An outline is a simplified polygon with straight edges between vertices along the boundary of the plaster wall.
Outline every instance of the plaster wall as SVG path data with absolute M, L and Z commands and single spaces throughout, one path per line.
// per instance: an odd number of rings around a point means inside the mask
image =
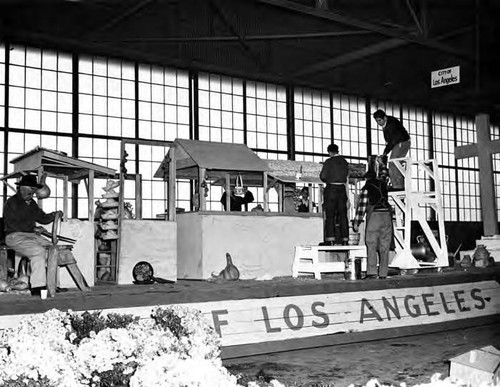
M 72 250 L 73 255 L 77 262 L 79 268 L 89 286 L 94 286 L 94 270 L 95 260 L 94 253 L 95 249 L 94 238 L 94 223 L 87 220 L 69 219 L 61 222 L 60 235 L 71 238 L 76 240 Z M 76 285 L 65 267 L 59 267 L 59 279 L 61 287 L 75 288 Z M 43 226 L 48 230 L 52 230 L 52 225 Z M 57 245 L 68 245 L 70 244 L 60 241 Z
M 132 271 L 135 264 L 141 261 L 147 261 L 153 266 L 154 272 L 154 276 L 173 281 L 177 280 L 177 225 L 175 222 L 152 220 L 130 220 L 124 219 L 121 223 L 121 231 L 120 252 L 118 274 L 118 284 L 129 284 L 133 283 Z
M 177 214 L 177 220 L 178 232 L 177 236 L 178 256 L 177 264 L 178 266 L 178 279 L 201 279 L 203 271 L 202 237 L 201 229 L 202 221 L 201 215 L 195 212 L 191 212 L 189 213 L 185 213 Z
M 295 245 L 317 244 L 322 240 L 323 232 L 323 222 L 321 217 L 315 216 L 307 217 L 303 216 L 269 215 L 217 214 L 187 213 L 178 215 L 177 220 L 179 227 L 179 268 L 180 278 L 197 279 L 207 279 L 211 277 L 212 272 L 219 273 L 226 265 L 225 252 L 231 253 L 234 265 L 240 270 L 240 279 L 248 279 L 281 276 L 291 276 Z M 191 234 L 190 239 L 181 234 L 187 232 Z

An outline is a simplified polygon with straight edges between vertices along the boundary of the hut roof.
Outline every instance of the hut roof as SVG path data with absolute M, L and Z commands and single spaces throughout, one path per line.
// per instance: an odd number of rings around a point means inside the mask
M 33 172 L 38 171 L 41 167 L 46 172 L 52 175 L 59 176 L 67 176 L 70 181 L 77 182 L 88 177 L 90 170 L 94 171 L 94 177 L 111 177 L 115 175 L 116 171 L 110 168 L 68 156 L 66 153 L 37 146 L 33 149 L 9 161 L 14 165 L 14 172 L 2 178 L 3 179 L 18 177 L 27 172 Z
M 177 177 L 193 179 L 198 177 L 198 168 L 205 168 L 209 179 L 215 179 L 220 178 L 229 172 L 231 175 L 236 174 L 260 176 L 260 180 L 262 180 L 262 173 L 269 169 L 266 163 L 261 159 L 247 146 L 243 144 L 224 143 L 181 139 L 176 139 L 174 143 Z M 153 177 L 168 179 L 168 165 L 171 155 L 169 151 Z

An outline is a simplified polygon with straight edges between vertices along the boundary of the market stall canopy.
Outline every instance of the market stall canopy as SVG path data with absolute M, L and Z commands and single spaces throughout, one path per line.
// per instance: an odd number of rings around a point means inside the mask
M 2 180 L 19 177 L 25 173 L 41 171 L 45 172 L 50 176 L 58 177 L 63 176 L 67 176 L 69 181 L 76 183 L 83 179 L 88 178 L 90 170 L 94 172 L 94 178 L 100 178 L 113 177 L 117 171 L 110 168 L 68 156 L 66 153 L 48 149 L 41 147 L 36 148 L 15 158 L 10 161 L 14 166 L 15 171 L 1 178 Z
M 321 163 L 306 161 L 282 160 L 265 160 L 270 170 L 268 175 L 278 181 L 288 183 L 322 184 L 323 183 L 320 179 L 320 174 L 322 167 Z M 349 179 L 356 179 L 363 178 L 366 171 L 366 165 L 349 163 Z
M 282 160 L 265 160 L 270 170 L 269 176 L 284 183 L 295 183 L 318 184 L 322 183 L 319 176 L 322 168 L 322 164 L 314 162 L 306 161 Z
M 214 142 L 180 139 L 176 139 L 173 144 L 173 148 L 175 152 L 176 172 L 176 177 L 193 180 L 199 177 L 198 171 L 201 167 L 206 170 L 206 179 L 212 181 L 217 181 L 223 178 L 229 173 L 231 177 L 235 177 L 239 174 L 243 175 L 244 180 L 259 181 L 262 186 L 262 177 L 264 172 L 270 170 L 266 162 L 258 157 L 248 146 L 241 144 Z M 168 180 L 169 172 L 168 165 L 171 159 L 170 150 L 153 177 Z

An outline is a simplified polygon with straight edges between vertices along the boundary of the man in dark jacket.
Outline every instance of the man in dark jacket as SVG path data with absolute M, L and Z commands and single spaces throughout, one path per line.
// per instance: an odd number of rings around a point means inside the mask
M 341 240 L 337 241 L 337 244 L 348 245 L 349 235 L 349 230 L 347 210 L 348 197 L 347 192 L 348 167 L 348 163 L 345 158 L 339 155 L 339 147 L 335 144 L 330 144 L 327 149 L 330 157 L 324 163 L 320 174 L 320 178 L 326 185 L 324 192 L 325 233 L 325 239 L 323 245 L 335 245 L 335 225 L 337 221 L 340 226 L 340 236 Z
M 353 231 L 358 233 L 358 228 L 366 213 L 365 243 L 367 247 L 367 271 L 366 279 L 371 279 L 380 278 L 387 278 L 388 269 L 389 253 L 393 236 L 393 231 L 391 207 L 388 201 L 388 194 L 386 182 L 378 178 L 374 171 L 368 171 L 365 176 L 367 180 L 361 191 L 355 217 L 353 221 Z M 379 261 L 378 266 L 377 270 L 377 261 Z
M 46 288 L 47 283 L 46 276 L 47 253 L 45 248 L 49 248 L 49 254 L 57 254 L 51 242 L 39 235 L 44 229 L 40 226 L 36 226 L 36 223 L 44 224 L 48 224 L 54 221 L 56 212 L 46 214 L 33 199 L 35 192 L 44 186 L 37 182 L 36 176 L 32 175 L 24 175 L 17 184 L 17 193 L 6 201 L 4 208 L 4 217 L 5 241 L 6 246 L 12 249 L 17 253 L 28 258 L 31 264 L 31 271 L 30 282 L 33 295 L 39 295 L 41 290 Z M 57 265 L 57 258 L 48 260 Z M 63 212 L 59 211 L 61 216 Z
M 231 190 L 230 201 L 230 211 L 242 211 L 244 205 L 254 202 L 254 197 L 251 191 L 246 190 L 244 196 L 236 196 L 234 190 Z M 225 211 L 226 209 L 226 192 L 224 192 L 220 200 L 220 201 Z
M 410 148 L 410 137 L 407 131 L 399 120 L 392 116 L 387 116 L 385 112 L 379 109 L 373 115 L 374 118 L 378 125 L 382 127 L 386 145 L 381 156 L 384 160 L 390 152 L 390 159 L 401 158 L 406 156 Z M 389 163 L 389 173 L 393 190 L 404 190 L 404 177 L 393 163 Z

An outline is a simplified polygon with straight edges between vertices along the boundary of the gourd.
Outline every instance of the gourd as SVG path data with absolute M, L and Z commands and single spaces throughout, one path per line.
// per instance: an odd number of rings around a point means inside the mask
M 40 184 L 44 186 L 40 188 L 35 192 L 35 194 L 38 199 L 44 199 L 49 197 L 51 193 L 51 191 L 49 187 L 46 183 L 47 173 L 43 173 L 40 180 Z

